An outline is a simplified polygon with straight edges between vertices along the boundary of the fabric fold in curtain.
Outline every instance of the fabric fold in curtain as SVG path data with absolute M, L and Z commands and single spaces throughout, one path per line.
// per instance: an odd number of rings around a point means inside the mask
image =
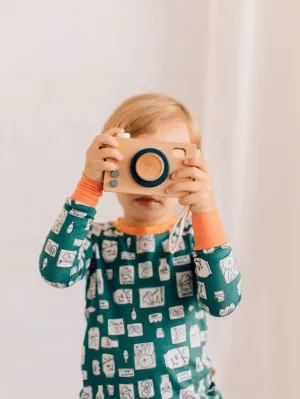
M 215 182 L 217 199 L 226 229 L 232 243 L 244 277 L 244 296 L 239 310 L 228 318 L 221 320 L 210 319 L 210 352 L 217 370 L 216 377 L 226 399 L 254 399 L 290 397 L 300 397 L 300 385 L 296 375 L 300 353 L 300 325 L 297 314 L 297 296 L 300 273 L 297 249 L 300 224 L 300 164 L 299 160 L 300 128 L 300 41 L 300 3 L 296 1 L 235 1 L 225 2 L 213 0 L 209 2 L 208 14 L 209 24 L 206 72 L 204 78 L 205 98 L 202 116 L 202 129 L 204 133 L 204 151 L 211 167 Z

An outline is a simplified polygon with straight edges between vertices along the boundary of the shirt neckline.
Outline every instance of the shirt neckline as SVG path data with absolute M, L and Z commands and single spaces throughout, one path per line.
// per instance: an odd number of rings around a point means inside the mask
M 130 226 L 126 225 L 121 222 L 121 218 L 119 218 L 113 222 L 114 227 L 118 230 L 127 234 L 132 235 L 140 235 L 159 234 L 167 232 L 175 223 L 177 219 L 177 217 L 175 216 L 171 216 L 169 220 L 163 223 L 155 225 L 149 226 Z

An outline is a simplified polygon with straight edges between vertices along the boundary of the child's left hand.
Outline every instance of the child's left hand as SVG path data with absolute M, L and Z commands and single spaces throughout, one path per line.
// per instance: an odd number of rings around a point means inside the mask
M 216 207 L 214 196 L 212 180 L 208 166 L 205 160 L 197 157 L 193 157 L 184 160 L 185 167 L 174 172 L 170 176 L 172 180 L 175 180 L 185 178 L 190 178 L 194 181 L 176 182 L 167 187 L 167 194 L 175 194 L 181 192 L 185 192 L 179 199 L 179 204 L 186 206 L 190 206 L 190 209 L 193 214 L 204 213 L 214 210 Z

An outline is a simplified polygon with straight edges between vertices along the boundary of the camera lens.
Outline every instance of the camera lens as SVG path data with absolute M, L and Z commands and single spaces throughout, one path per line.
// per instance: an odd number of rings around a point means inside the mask
M 160 185 L 168 178 L 170 170 L 169 164 L 168 160 L 166 156 L 163 152 L 156 148 L 144 148 L 135 154 L 132 159 L 130 165 L 130 170 L 132 177 L 135 181 L 135 182 L 144 187 L 156 187 Z
M 162 174 L 164 169 L 164 165 L 162 160 L 160 156 L 151 152 L 143 154 L 141 157 L 140 156 L 136 163 L 136 171 L 140 178 L 141 178 L 146 181 L 154 181 L 160 178 Z

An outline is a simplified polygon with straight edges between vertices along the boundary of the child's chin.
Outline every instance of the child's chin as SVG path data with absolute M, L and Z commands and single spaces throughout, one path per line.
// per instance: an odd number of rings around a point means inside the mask
M 154 204 L 150 206 L 145 206 L 137 204 L 134 204 L 134 210 L 137 215 L 142 219 L 145 221 L 152 221 L 163 216 L 166 212 L 166 210 L 161 203 L 157 203 L 159 204 Z

